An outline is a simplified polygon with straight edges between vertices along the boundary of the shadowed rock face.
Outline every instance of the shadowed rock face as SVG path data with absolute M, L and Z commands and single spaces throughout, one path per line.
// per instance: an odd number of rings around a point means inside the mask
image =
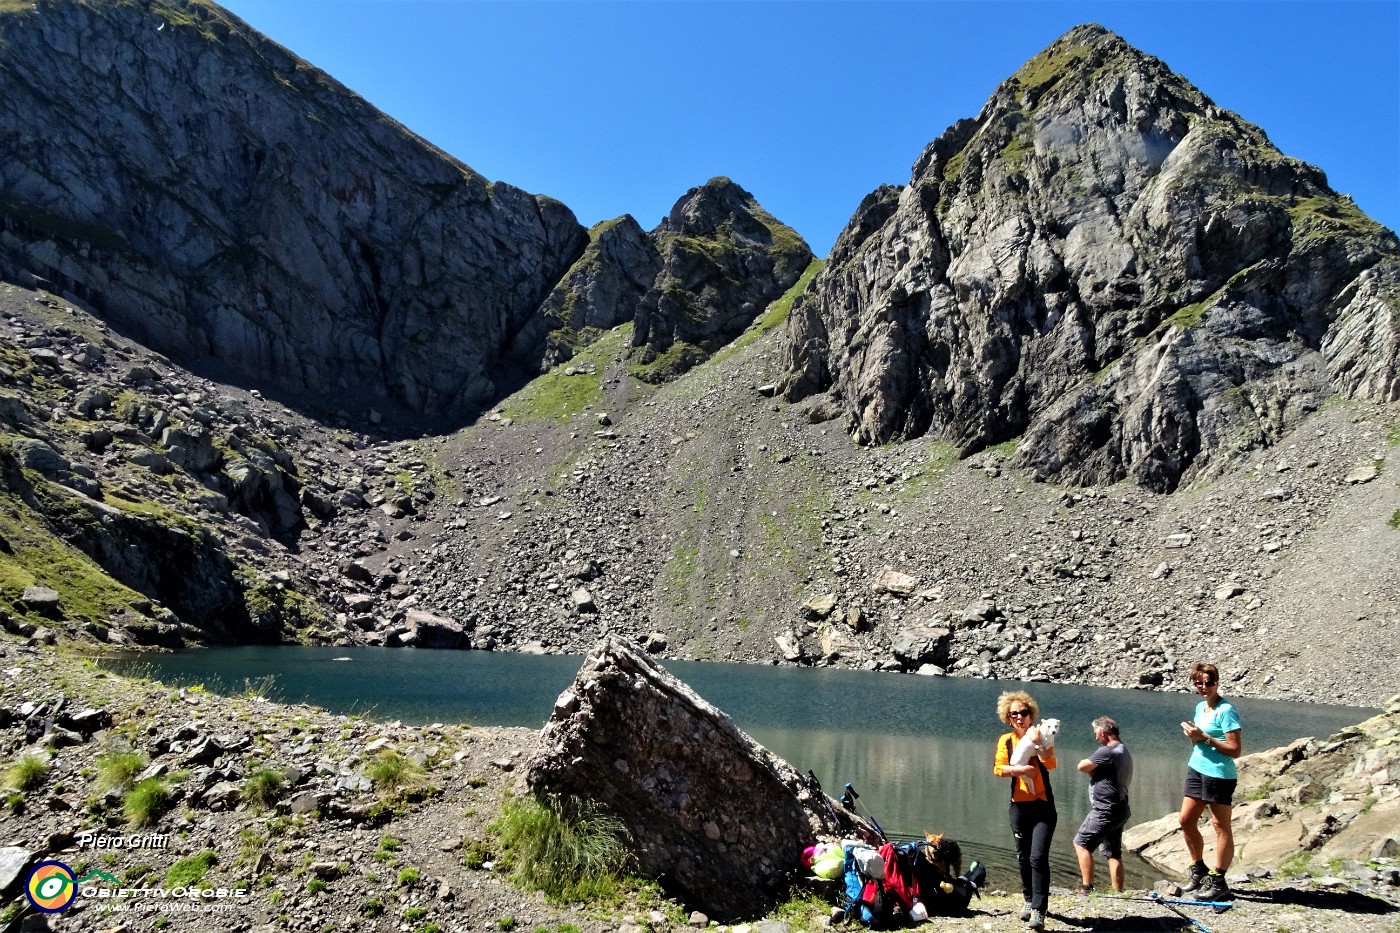
M 650 370 L 643 375 L 660 381 L 681 374 L 734 339 L 796 282 L 813 258 L 808 245 L 792 230 L 770 216 L 744 188 L 721 176 L 687 192 L 673 207 L 669 215 L 650 235 L 661 257 L 662 269 L 638 308 L 633 336 L 634 358 Z
M 855 836 L 874 841 L 874 831 L 822 792 L 818 786 L 740 731 L 729 717 L 621 640 L 610 637 L 586 658 L 573 686 L 561 696 L 520 781 L 525 788 L 537 793 L 587 796 L 623 820 L 630 827 L 642 875 L 656 879 L 689 905 L 721 920 L 760 916 L 770 910 L 798 865 L 801 849 L 817 839 Z
M 1081 26 L 1066 34 L 999 87 L 976 119 L 959 121 L 925 150 L 905 188 L 885 187 L 867 197 L 838 241 L 823 273 L 793 310 L 786 346 L 784 392 L 790 400 L 834 389 L 856 440 L 872 444 L 934 432 L 967 452 L 1021 436 L 1016 461 L 1060 482 L 1109 483 L 1128 477 L 1160 491 L 1205 475 L 1231 453 L 1268 443 L 1332 393 L 1392 401 L 1399 398 L 1400 247 L 1394 237 L 1329 188 L 1321 171 L 1281 155 L 1258 128 L 1221 109 L 1165 66 L 1098 26 Z
M 35 274 L 87 302 L 134 337 L 187 363 L 215 357 L 240 377 L 266 386 L 336 398 L 388 396 L 418 413 L 457 415 L 494 396 L 492 365 L 584 248 L 588 236 L 563 204 L 485 179 L 398 125 L 345 88 L 212 5 L 164 0 L 91 4 L 45 0 L 0 18 L 0 271 Z
M 589 244 L 545 300 L 538 314 L 516 338 L 517 358 L 529 373 L 538 373 L 567 360 L 596 333 L 633 320 L 641 301 L 652 287 L 661 268 L 661 260 L 654 243 L 629 214 L 600 224 L 589 231 Z

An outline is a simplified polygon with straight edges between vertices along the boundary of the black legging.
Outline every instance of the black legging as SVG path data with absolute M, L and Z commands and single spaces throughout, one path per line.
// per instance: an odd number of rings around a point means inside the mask
M 1016 853 L 1021 876 L 1023 895 L 1033 908 L 1045 912 L 1048 908 L 1048 896 L 1050 880 L 1049 852 L 1057 821 L 1057 815 L 1053 801 L 1033 800 L 1025 802 L 1011 802 L 1009 809 L 1010 824 L 1015 838 Z

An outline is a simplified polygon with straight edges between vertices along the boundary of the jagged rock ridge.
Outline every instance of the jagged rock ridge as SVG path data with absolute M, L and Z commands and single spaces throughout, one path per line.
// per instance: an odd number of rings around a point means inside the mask
M 633 336 L 638 362 L 647 368 L 643 376 L 657 381 L 675 376 L 701 361 L 738 336 L 762 311 L 796 282 L 814 258 L 806 243 L 792 230 L 769 215 L 746 190 L 722 176 L 689 191 L 676 204 L 666 219 L 651 234 L 663 261 L 660 272 L 638 309 Z
M 190 366 L 342 408 L 392 401 L 408 412 L 459 420 L 503 396 L 520 365 L 530 376 L 563 359 L 602 329 L 637 318 L 651 358 L 671 351 L 700 358 L 731 339 L 798 278 L 811 256 L 804 242 L 725 178 L 690 191 L 658 230 L 647 236 L 627 217 L 588 235 L 564 204 L 486 178 L 415 136 L 348 90 L 211 3 L 188 0 L 87 4 L 70 0 L 43 0 L 4 11 L 0 24 L 0 273 L 24 285 L 38 284 L 78 299 L 137 339 Z M 685 366 L 654 367 L 659 378 L 670 378 Z M 698 258 L 681 246 L 702 244 Z
M 794 308 L 785 355 L 784 393 L 792 401 L 828 389 L 839 397 L 855 439 L 872 444 L 934 432 L 969 452 L 1020 436 L 1017 461 L 1061 482 L 1110 483 L 1126 477 L 1161 491 L 1202 476 L 1230 453 L 1267 443 L 1333 393 L 1390 401 L 1400 398 L 1400 243 L 1327 185 L 1322 172 L 1278 153 L 1260 129 L 1221 109 L 1163 64 L 1096 25 L 1069 31 L 999 87 L 976 119 L 957 122 L 925 150 L 905 188 L 884 187 L 867 197 L 839 239 L 823 273 Z
M 687 365 L 721 346 L 794 283 L 812 257 L 805 243 L 726 178 L 687 191 L 668 220 L 649 235 L 626 216 L 585 232 L 559 202 L 485 180 L 213 4 L 189 0 L 94 4 L 71 0 L 0 5 L 0 153 L 0 281 L 49 288 L 116 326 L 21 330 L 0 347 L 0 504 L 14 507 L 13 526 L 34 531 L 21 550 L 72 547 L 111 576 L 112 598 L 81 599 L 61 586 L 63 611 L 96 639 L 176 645 L 189 636 L 235 641 L 277 640 L 289 624 L 305 632 L 321 615 L 301 616 L 296 591 L 238 565 L 228 541 L 297 551 L 308 529 L 367 506 L 359 478 L 309 474 L 276 439 L 286 428 L 249 417 L 191 382 L 173 390 L 165 380 L 166 362 L 260 390 L 322 419 L 331 405 L 342 427 L 364 420 L 395 433 L 404 410 L 456 421 L 499 399 L 522 371 L 532 375 L 562 360 L 609 328 L 636 320 L 661 285 L 689 272 L 672 241 L 683 236 L 707 249 L 682 326 L 651 328 L 647 348 L 664 354 L 683 339 Z M 389 643 L 468 643 L 466 636 L 410 624 Z M 373 502 L 397 517 L 415 514 L 408 495 Z M 136 366 L 130 338 L 169 355 Z M 686 366 L 647 366 L 651 379 L 669 379 Z M 40 293 L 34 307 L 81 316 Z
M 815 257 L 797 232 L 773 218 L 750 193 L 726 177 L 716 177 L 682 195 L 663 222 L 646 234 L 629 214 L 598 225 L 590 231 L 590 243 L 546 301 L 541 315 L 520 343 L 524 351 L 516 355 L 533 373 L 563 361 L 605 329 L 631 321 L 632 371 L 646 381 L 661 382 L 676 378 L 736 338 L 772 303 L 794 286 Z M 542 348 L 542 356 L 529 356 L 533 348 Z

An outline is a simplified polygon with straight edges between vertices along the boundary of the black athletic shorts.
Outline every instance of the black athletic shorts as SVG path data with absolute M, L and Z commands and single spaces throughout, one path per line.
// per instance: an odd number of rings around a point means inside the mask
M 1215 804 L 1231 805 L 1238 780 L 1210 777 L 1202 774 L 1192 768 L 1188 768 L 1184 794 L 1185 797 Z

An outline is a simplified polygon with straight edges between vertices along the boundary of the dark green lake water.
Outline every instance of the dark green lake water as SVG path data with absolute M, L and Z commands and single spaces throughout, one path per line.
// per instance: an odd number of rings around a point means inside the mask
M 1025 688 L 1037 699 L 1043 715 L 1064 722 L 1055 748 L 1060 767 L 1051 774 L 1060 818 L 1054 844 L 1055 884 L 1077 884 L 1071 839 L 1087 810 L 1087 778 L 1073 767 L 1095 747 L 1088 723 L 1100 714 L 1117 718 L 1134 759 L 1133 824 L 1178 810 L 1189 747 L 1176 724 L 1190 716 L 1196 699 L 1190 695 L 1045 684 L 669 660 L 663 666 L 733 718 L 742 729 L 802 771 L 811 770 L 834 797 L 848 781 L 861 793 L 859 804 L 893 835 L 948 832 L 993 871 L 992 886 L 1016 889 L 1007 818 L 1008 782 L 991 775 L 995 741 L 1005 728 L 995 715 L 995 699 L 1004 690 Z M 580 657 L 368 648 L 240 647 L 115 660 L 109 666 L 176 684 L 200 684 L 219 692 L 238 692 L 247 681 L 274 680 L 273 699 L 408 723 L 459 722 L 481 725 L 542 727 L 559 693 L 573 683 Z M 1241 712 L 1246 753 L 1282 745 L 1302 736 L 1324 737 L 1375 714 L 1373 709 L 1230 698 Z M 1159 876 L 1144 864 L 1129 864 L 1130 883 L 1141 887 Z

